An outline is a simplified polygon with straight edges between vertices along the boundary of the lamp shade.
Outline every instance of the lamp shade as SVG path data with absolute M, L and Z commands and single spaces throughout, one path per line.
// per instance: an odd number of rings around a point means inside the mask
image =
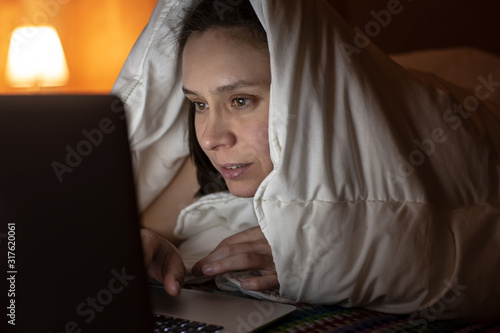
M 10 44 L 7 63 L 6 78 L 9 84 L 14 87 L 39 87 L 62 86 L 68 82 L 69 76 L 68 68 L 62 46 L 56 30 L 50 26 L 27 26 L 16 28 L 12 34 Z

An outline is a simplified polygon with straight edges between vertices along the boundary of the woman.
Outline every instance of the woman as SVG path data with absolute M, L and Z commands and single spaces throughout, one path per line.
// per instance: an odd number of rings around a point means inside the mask
M 270 156 L 267 134 L 268 128 L 270 88 L 271 82 L 270 61 L 266 34 L 249 2 L 244 2 L 223 15 L 222 20 L 212 1 L 203 1 L 185 20 L 179 36 L 180 51 L 183 55 L 182 63 L 183 91 L 190 103 L 189 114 L 190 147 L 192 159 L 196 165 L 199 188 L 197 197 L 220 191 L 228 191 L 236 197 L 253 197 L 258 187 L 273 168 Z M 252 290 L 272 289 L 278 285 L 270 248 L 260 228 L 255 228 L 225 240 L 213 254 L 194 267 L 193 275 L 201 276 L 202 264 L 204 275 L 213 276 L 230 271 L 260 268 L 264 276 L 245 279 L 242 284 L 244 288 Z M 193 198 L 192 191 L 183 191 L 188 183 L 195 187 L 192 167 L 188 161 L 180 170 L 179 175 L 143 213 L 143 224 L 150 229 L 158 231 L 165 239 L 178 246 L 181 241 L 173 234 L 178 215 L 170 213 L 167 209 L 177 206 L 179 200 L 189 203 Z M 155 237 L 150 231 L 144 231 L 147 238 Z M 225 251 L 235 252 L 226 256 Z M 175 294 L 180 290 L 176 287 Z M 184 280 L 179 275 L 178 280 Z M 176 199 L 174 203 L 172 194 Z
M 266 33 L 267 47 L 259 30 L 228 27 L 226 18 L 250 11 L 246 1 L 201 1 L 220 22 L 220 28 L 188 33 L 182 54 L 166 41 L 173 35 L 175 18 L 186 17 L 184 9 L 191 6 L 160 3 L 115 87 L 131 109 L 131 135 L 136 161 L 140 199 L 144 210 L 144 226 L 150 229 L 143 232 L 147 262 L 152 261 L 149 272 L 172 294 L 179 294 L 184 274 L 182 262 L 171 242 L 178 245 L 187 214 L 208 228 L 217 228 L 209 223 L 238 210 L 230 205 L 250 203 L 252 213 L 235 219 L 255 219 L 259 226 L 225 239 L 212 253 L 193 265 L 193 275 L 216 275 L 226 272 L 256 269 L 263 275 L 241 280 L 244 289 L 263 290 L 279 287 L 280 295 L 293 300 L 359 306 L 394 313 L 414 313 L 440 305 L 437 318 L 498 318 L 497 304 L 500 292 L 496 279 L 500 260 L 497 254 L 500 236 L 499 215 L 499 111 L 484 99 L 433 78 L 405 71 L 372 46 L 360 50 L 352 46 L 355 34 L 324 1 L 249 1 Z M 185 158 L 188 149 L 183 141 L 185 106 L 182 90 L 194 108 L 194 133 L 201 149 L 218 172 L 207 171 L 196 161 L 202 194 L 225 189 L 216 174 L 222 175 L 232 195 L 207 194 L 178 214 L 196 190 L 195 170 Z M 216 175 L 203 185 L 204 176 Z

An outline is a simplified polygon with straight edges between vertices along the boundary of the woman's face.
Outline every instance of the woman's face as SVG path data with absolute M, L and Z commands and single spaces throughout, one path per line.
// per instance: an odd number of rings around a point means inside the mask
M 269 104 L 271 78 L 269 53 L 266 47 L 256 42 L 254 43 L 235 37 L 230 37 L 218 30 L 192 34 L 186 43 L 183 56 L 183 89 L 186 96 L 195 106 L 195 124 L 196 134 L 199 144 L 214 166 L 224 178 L 229 190 L 233 195 L 241 197 L 252 197 L 263 180 L 273 169 L 269 151 L 268 128 Z

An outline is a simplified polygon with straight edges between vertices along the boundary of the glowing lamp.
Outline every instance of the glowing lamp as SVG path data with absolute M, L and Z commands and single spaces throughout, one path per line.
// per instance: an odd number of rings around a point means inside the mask
M 7 63 L 6 78 L 10 85 L 14 87 L 40 87 L 63 86 L 68 82 L 69 76 L 69 71 L 61 43 L 57 32 L 53 27 L 47 26 L 26 26 L 24 27 L 16 28 L 12 34 L 10 44 Z

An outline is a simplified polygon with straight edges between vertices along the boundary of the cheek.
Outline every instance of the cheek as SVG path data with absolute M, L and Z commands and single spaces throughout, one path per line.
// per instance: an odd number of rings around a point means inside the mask
M 256 146 L 261 151 L 269 152 L 269 141 L 268 126 L 267 122 L 259 125 L 254 129 L 253 134 Z
M 268 130 L 268 126 L 267 122 L 262 122 L 261 124 L 255 127 L 252 134 L 255 148 L 259 154 L 259 158 L 261 162 L 264 169 L 268 172 L 272 171 L 273 165 L 270 156 L 269 137 Z
M 194 126 L 196 138 L 196 139 L 200 144 L 200 139 L 202 135 L 203 131 L 203 125 L 199 119 L 200 118 L 195 116 L 194 122 Z

